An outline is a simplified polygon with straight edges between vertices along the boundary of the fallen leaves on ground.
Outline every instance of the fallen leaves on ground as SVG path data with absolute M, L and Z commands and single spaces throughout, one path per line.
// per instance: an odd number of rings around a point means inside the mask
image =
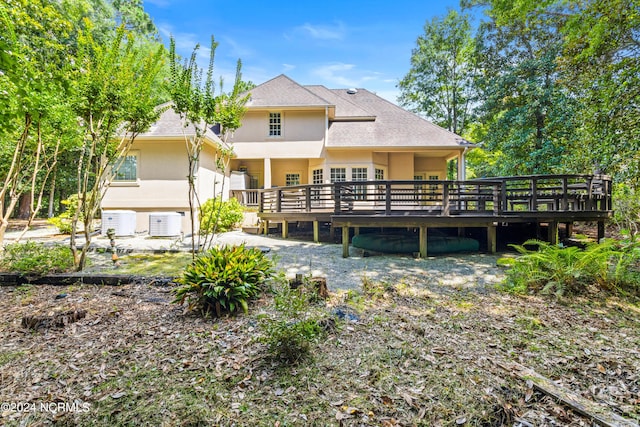
M 0 288 L 0 402 L 88 402 L 88 411 L 2 411 L 0 423 L 10 425 L 62 422 L 80 425 L 124 425 L 142 421 L 151 425 L 373 425 L 394 426 L 417 425 L 589 425 L 588 421 L 495 366 L 494 360 L 514 360 L 627 417 L 640 419 L 640 318 L 638 306 L 624 301 L 576 301 L 565 303 L 534 297 L 513 297 L 488 289 L 439 292 L 437 285 L 392 283 L 384 294 L 334 293 L 328 302 L 327 313 L 336 307 L 354 315 L 355 321 L 338 320 L 325 339 L 315 345 L 313 358 L 298 365 L 282 365 L 272 360 L 256 337 L 260 334 L 256 317 L 270 309 L 268 296 L 254 303 L 249 315 L 206 320 L 184 312 L 183 308 L 171 304 L 170 287 L 133 284 L 118 287 L 76 286 L 65 287 L 66 298 L 55 299 L 63 289 L 50 286 Z M 87 316 L 60 328 L 25 329 L 20 323 L 23 316 L 60 313 L 83 309 Z

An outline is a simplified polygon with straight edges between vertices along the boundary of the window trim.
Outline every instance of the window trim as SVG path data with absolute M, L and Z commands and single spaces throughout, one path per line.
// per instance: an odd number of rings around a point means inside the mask
M 117 170 L 113 169 L 111 179 L 109 185 L 112 186 L 118 186 L 122 187 L 131 186 L 140 186 L 140 178 L 139 174 L 140 170 L 141 160 L 140 150 L 131 150 L 126 153 L 125 157 L 136 157 L 135 175 L 135 179 L 129 180 L 117 180 Z M 117 164 L 120 158 L 114 162 L 114 168 Z
M 286 187 L 293 186 L 301 185 L 301 175 L 303 175 L 299 172 L 286 172 L 285 175 L 285 185 Z M 293 184 L 289 183 L 289 178 L 293 176 L 297 176 L 297 183 Z
M 268 114 L 268 130 L 267 134 L 269 139 L 276 139 L 283 138 L 284 133 L 283 130 L 283 120 L 284 114 L 280 111 L 270 111 Z M 278 123 L 272 123 L 272 116 L 278 115 Z M 278 134 L 272 134 L 272 126 L 277 126 Z

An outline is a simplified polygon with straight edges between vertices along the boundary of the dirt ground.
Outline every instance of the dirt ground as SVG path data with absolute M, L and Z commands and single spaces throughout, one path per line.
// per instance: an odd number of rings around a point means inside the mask
M 260 338 L 259 318 L 273 309 L 269 295 L 253 303 L 248 315 L 205 320 L 172 303 L 171 287 L 141 283 L 118 286 L 46 286 L 0 287 L 0 425 L 270 425 L 341 425 L 410 426 L 414 425 L 527 426 L 589 426 L 592 422 L 499 366 L 504 362 L 518 362 L 611 412 L 630 419 L 640 420 L 640 309 L 637 303 L 595 296 L 589 300 L 560 301 L 532 296 L 518 297 L 502 293 L 468 272 L 478 268 L 463 260 L 445 273 L 428 272 L 413 276 L 409 270 L 392 278 L 364 280 L 357 288 L 338 289 L 339 277 L 327 276 L 331 297 L 317 308 L 333 320 L 325 338 L 312 346 L 313 357 L 296 365 L 284 365 L 269 357 Z M 75 310 L 87 311 L 83 319 L 67 318 L 64 326 L 47 325 L 34 331 L 21 325 L 24 316 L 46 316 Z

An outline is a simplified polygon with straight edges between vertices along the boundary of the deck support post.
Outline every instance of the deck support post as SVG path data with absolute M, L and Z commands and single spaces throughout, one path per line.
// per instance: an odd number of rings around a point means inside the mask
M 360 231 L 360 227 L 354 227 L 354 236 L 355 236 L 359 235 Z
M 282 237 L 283 239 L 287 239 L 288 237 L 288 221 L 284 220 L 282 222 Z
M 342 236 L 343 258 L 348 258 L 349 256 L 349 227 L 347 226 L 343 226 L 342 229 Z
M 425 226 L 420 226 L 419 231 L 419 243 L 420 257 L 424 259 L 427 258 L 428 254 L 427 249 L 427 232 L 428 228 Z
M 550 244 L 555 245 L 558 243 L 558 229 L 559 231 L 558 222 L 556 221 L 550 221 L 548 224 L 548 228 L 547 230 L 548 234 L 547 239 Z
M 605 236 L 605 222 L 603 221 L 598 221 L 597 226 L 597 237 L 599 243 Z
M 319 241 L 319 221 L 315 220 L 314 222 L 313 220 L 313 238 L 315 243 L 318 243 Z
M 264 234 L 265 236 L 268 235 L 269 226 L 269 222 L 268 220 L 264 220 L 263 223 L 264 230 Z
M 569 238 L 573 235 L 573 226 L 574 226 L 573 222 L 566 222 L 565 225 L 566 237 Z
M 487 248 L 488 252 L 492 254 L 496 253 L 497 249 L 497 226 L 492 224 L 487 227 Z
M 465 235 L 465 228 L 463 227 L 458 227 L 457 229 L 457 233 L 458 237 L 464 237 Z

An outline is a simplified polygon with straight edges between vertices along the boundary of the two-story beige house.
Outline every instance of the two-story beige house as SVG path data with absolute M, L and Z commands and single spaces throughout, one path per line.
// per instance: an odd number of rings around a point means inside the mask
M 233 145 L 236 156 L 231 165 L 233 170 L 245 171 L 250 177 L 250 186 L 256 188 L 267 188 L 300 184 L 316 184 L 340 181 L 383 180 L 446 179 L 447 161 L 458 158 L 458 178 L 464 179 L 464 155 L 470 144 L 462 138 L 364 89 L 331 89 L 318 85 L 300 85 L 283 74 L 252 89 L 247 112 L 239 129 L 234 134 Z
M 215 160 L 218 137 L 210 130 L 198 165 L 197 184 L 201 203 L 222 191 L 224 199 L 232 193 L 250 205 L 256 202 L 256 193 L 229 190 L 259 189 L 293 185 L 329 183 L 340 181 L 445 179 L 448 160 L 458 159 L 458 179 L 464 179 L 464 155 L 470 144 L 460 137 L 364 89 L 329 89 L 320 85 L 302 86 L 283 74 L 252 89 L 246 115 L 231 141 L 235 156 L 228 171 L 217 170 Z M 179 212 L 182 216 L 182 232 L 190 233 L 185 137 L 189 138 L 193 130 L 184 127 L 177 114 L 168 108 L 151 129 L 137 137 L 132 149 L 111 184 L 103 200 L 102 211 L 127 210 L 136 212 L 136 232 L 149 231 L 149 213 L 154 212 Z

